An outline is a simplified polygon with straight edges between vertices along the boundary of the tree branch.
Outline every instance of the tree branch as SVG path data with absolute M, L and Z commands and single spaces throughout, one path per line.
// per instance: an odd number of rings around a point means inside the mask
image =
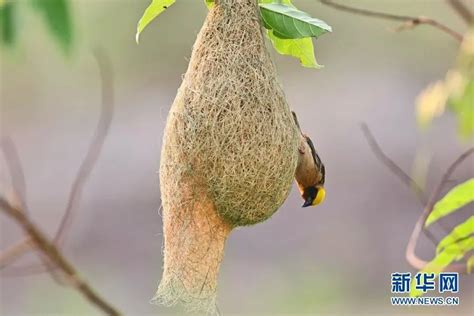
M 48 240 L 44 233 L 35 225 L 31 222 L 22 210 L 12 205 L 2 197 L 0 197 L 0 208 L 20 226 L 36 245 L 40 251 L 66 275 L 74 288 L 78 291 L 89 301 L 107 314 L 110 315 L 120 315 L 120 313 L 111 305 L 107 302 L 87 283 L 79 276 L 76 270 L 70 262 L 65 258 L 54 244 Z
M 0 148 L 3 153 L 11 179 L 13 196 L 12 199 L 18 206 L 26 212 L 28 212 L 27 199 L 27 190 L 25 176 L 20 158 L 15 144 L 9 135 L 3 135 L 0 140 Z M 0 270 L 12 263 L 33 248 L 30 238 L 26 237 L 26 238 L 17 243 L 1 253 L 0 254 Z
M 31 240 L 29 237 L 25 237 L 24 239 L 15 244 L 11 246 L 7 249 L 0 253 L 0 269 L 3 269 L 17 259 L 22 255 L 28 251 L 32 249 L 33 244 L 32 246 Z
M 385 154 L 376 140 L 366 123 L 362 123 L 361 128 L 368 143 L 372 151 L 378 160 L 383 164 L 411 190 L 414 191 L 420 203 L 424 206 L 426 205 L 426 198 L 423 190 L 419 184 L 411 177 L 389 157 Z M 435 245 L 437 245 L 438 241 L 430 231 L 426 230 L 424 232 L 427 238 Z M 443 226 L 442 228 L 447 231 Z
M 363 9 L 356 8 L 341 4 L 336 3 L 331 0 L 320 0 L 321 3 L 336 9 L 358 15 L 401 22 L 404 23 L 395 30 L 399 31 L 412 28 L 424 24 L 429 25 L 440 30 L 449 35 L 455 39 L 459 42 L 462 42 L 463 35 L 445 25 L 431 18 L 421 16 L 417 17 L 411 16 L 398 15 L 375 11 Z
M 82 193 L 83 187 L 95 164 L 102 149 L 106 136 L 108 133 L 113 115 L 114 104 L 113 95 L 113 75 L 110 63 L 106 57 L 100 50 L 96 49 L 94 56 L 97 62 L 101 78 L 102 102 L 101 113 L 95 133 L 83 162 L 82 163 L 72 187 L 65 212 L 58 227 L 54 243 L 58 248 L 62 245 L 65 239 L 65 235 L 71 224 L 73 216 L 79 202 Z M 13 198 L 14 202 L 14 206 L 23 211 L 27 209 L 26 196 L 26 189 L 25 178 L 19 157 L 14 143 L 9 137 L 5 136 L 0 141 L 1 148 L 4 154 L 10 173 L 14 194 Z M 46 258 L 40 253 L 41 263 L 32 264 L 19 267 L 10 267 L 4 275 L 17 276 L 47 272 L 60 284 L 60 279 L 56 274 L 56 267 Z M 27 243 L 28 238 L 12 246 L 0 254 L 0 269 L 4 268 L 29 251 L 36 249 L 35 245 L 31 242 Z
M 466 5 L 460 0 L 448 0 L 446 1 L 450 4 L 454 11 L 456 11 L 459 16 L 469 25 L 473 23 L 474 21 L 474 17 L 472 13 Z
M 389 157 L 385 154 L 377 142 L 366 123 L 362 123 L 361 128 L 366 138 L 372 151 L 379 160 L 396 176 L 408 187 L 412 189 L 415 193 L 420 202 L 424 205 L 426 204 L 426 199 L 425 195 L 421 186 L 400 167 Z
M 75 210 L 76 210 L 82 195 L 83 188 L 100 154 L 110 127 L 113 115 L 114 105 L 114 94 L 112 69 L 109 61 L 101 51 L 96 50 L 94 54 L 100 73 L 102 89 L 102 103 L 101 112 L 98 124 L 96 128 L 94 136 L 91 142 L 87 153 L 79 169 L 76 177 L 72 186 L 64 216 L 62 218 L 54 239 L 55 244 L 61 247 L 65 239 L 65 234 L 71 224 Z
M 9 171 L 13 189 L 15 195 L 14 199 L 18 201 L 20 207 L 27 212 L 28 211 L 26 198 L 27 194 L 26 183 L 22 165 L 17 149 L 13 141 L 10 137 L 6 135 L 1 138 L 0 143 L 0 147 L 3 153 Z

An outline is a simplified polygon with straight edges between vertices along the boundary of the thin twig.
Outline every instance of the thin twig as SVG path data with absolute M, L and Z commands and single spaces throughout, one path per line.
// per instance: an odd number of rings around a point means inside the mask
M 12 263 L 22 255 L 28 251 L 32 249 L 32 245 L 31 240 L 29 237 L 25 237 L 25 238 L 15 244 L 11 246 L 7 249 L 0 253 L 0 270 Z
M 43 273 L 47 272 L 47 270 L 46 266 L 42 263 L 37 263 L 33 264 L 29 263 L 31 264 L 25 265 L 9 266 L 7 270 L 6 268 L 2 273 L 2 277 L 25 277 L 29 276 Z
M 361 127 L 371 149 L 375 156 L 396 176 L 411 190 L 414 191 L 420 203 L 424 206 L 426 205 L 426 198 L 423 190 L 419 184 L 400 167 L 389 157 L 385 154 L 376 140 L 366 123 L 362 123 Z M 435 245 L 437 245 L 438 241 L 430 231 L 426 230 L 424 232 L 427 238 Z M 442 228 L 446 230 L 443 226 Z
M 75 210 L 77 209 L 82 193 L 84 185 L 89 177 L 100 154 L 110 127 L 113 115 L 114 107 L 114 99 L 113 78 L 112 69 L 109 61 L 104 54 L 97 50 L 94 54 L 97 62 L 101 78 L 102 92 L 102 103 L 101 112 L 98 124 L 96 128 L 94 136 L 91 142 L 87 153 L 79 169 L 71 189 L 66 209 L 54 238 L 55 244 L 61 247 L 65 239 L 65 234 L 71 224 Z
M 71 190 L 66 210 L 62 218 L 54 240 L 55 245 L 59 247 L 64 243 L 65 236 L 71 224 L 73 215 L 81 196 L 84 184 L 90 174 L 103 146 L 105 138 L 108 133 L 113 114 L 114 103 L 113 96 L 113 76 L 111 66 L 107 58 L 99 50 L 95 50 L 94 56 L 98 64 L 101 77 L 102 93 L 102 104 L 99 122 L 85 158 L 81 165 Z M 21 202 L 20 209 L 27 209 L 26 200 L 26 188 L 23 171 L 21 167 L 21 163 L 14 143 L 9 137 L 3 137 L 1 144 L 6 160 L 9 167 L 15 193 L 17 191 L 18 198 Z M 49 272 L 54 279 L 59 282 L 59 278 L 55 274 L 56 267 L 52 266 L 49 261 L 40 256 L 42 263 L 32 264 L 19 267 L 10 267 L 3 275 L 16 276 L 20 276 L 40 273 Z M 32 248 L 24 247 L 17 247 L 15 245 L 6 250 L 9 251 L 1 255 L 0 260 L 4 255 L 8 255 L 1 267 L 11 263 Z
M 379 160 L 396 176 L 408 187 L 412 189 L 415 193 L 417 197 L 424 206 L 427 201 L 423 190 L 419 184 L 400 167 L 389 157 L 385 154 L 376 140 L 366 123 L 362 123 L 361 128 L 370 147 L 372 151 Z
M 469 25 L 473 23 L 474 21 L 474 16 L 467 6 L 460 0 L 447 0 L 447 1 L 451 6 L 464 21 Z
M 458 41 L 462 43 L 463 35 L 445 25 L 431 18 L 421 16 L 417 17 L 411 16 L 398 15 L 375 11 L 363 9 L 356 8 L 349 6 L 333 2 L 332 0 L 320 0 L 321 3 L 339 10 L 359 15 L 389 20 L 398 21 L 404 23 L 397 29 L 400 31 L 406 29 L 415 27 L 422 24 L 429 25 L 442 31 L 451 36 Z
M 5 158 L 10 175 L 13 189 L 13 195 L 12 199 L 15 204 L 26 213 L 28 209 L 27 200 L 27 192 L 25 176 L 19 154 L 15 144 L 11 138 L 7 135 L 2 137 L 0 144 L 3 154 Z M 6 250 L 0 254 L 0 270 L 6 267 L 34 248 L 30 238 L 26 236 L 26 238 Z M 54 269 L 51 265 L 51 263 L 42 256 L 41 257 L 45 270 L 50 273 L 54 280 L 59 281 L 59 277 L 55 274 Z
M 28 212 L 27 203 L 27 193 L 25 177 L 18 151 L 12 139 L 7 135 L 6 135 L 1 138 L 0 143 L 0 147 L 3 153 L 9 171 L 13 189 L 16 198 L 20 204 L 19 207 L 27 212 Z
M 71 285 L 93 304 L 103 311 L 108 315 L 120 315 L 120 313 L 110 304 L 106 301 L 87 283 L 79 276 L 76 270 L 70 262 L 63 256 L 59 250 L 53 243 L 49 241 L 45 234 L 34 224 L 33 224 L 22 210 L 12 205 L 2 197 L 0 197 L 0 208 L 20 226 L 36 245 L 41 252 L 52 262 L 69 278 Z
M 433 210 L 434 206 L 439 198 L 443 187 L 457 167 L 469 156 L 474 153 L 474 148 L 471 148 L 459 156 L 448 168 L 442 177 L 441 180 L 431 195 L 424 210 L 418 220 L 410 237 L 406 250 L 406 259 L 412 266 L 418 269 L 421 269 L 428 263 L 420 258 L 416 255 L 416 246 L 421 232 L 426 230 L 424 229 L 426 220 Z M 445 270 L 464 273 L 467 269 L 466 264 L 451 264 Z

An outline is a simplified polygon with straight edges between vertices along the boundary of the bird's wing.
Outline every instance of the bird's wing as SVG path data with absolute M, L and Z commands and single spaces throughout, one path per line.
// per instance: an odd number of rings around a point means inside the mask
M 301 130 L 296 114 L 294 111 L 291 111 L 294 121 L 300 132 L 301 132 Z
M 312 141 L 309 137 L 305 135 L 305 138 L 311 150 L 312 155 L 315 165 L 322 175 L 321 183 L 324 184 L 325 178 L 325 167 L 316 151 Z

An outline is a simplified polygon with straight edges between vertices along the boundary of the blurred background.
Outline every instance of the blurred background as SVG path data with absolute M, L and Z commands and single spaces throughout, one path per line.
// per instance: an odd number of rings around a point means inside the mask
M 418 129 L 414 112 L 414 99 L 430 82 L 443 78 L 456 61 L 458 43 L 446 34 L 426 25 L 396 34 L 391 30 L 399 24 L 344 13 L 322 5 L 316 0 L 294 0 L 299 8 L 329 23 L 335 31 L 315 41 L 316 58 L 326 67 L 320 70 L 302 68 L 296 59 L 279 55 L 270 48 L 290 106 L 297 112 L 303 129 L 314 141 L 327 170 L 327 200 L 317 208 L 301 208 L 302 201 L 295 187 L 281 209 L 269 220 L 255 226 L 235 230 L 228 240 L 219 278 L 218 304 L 223 315 L 327 314 L 340 315 L 473 315 L 473 276 L 462 276 L 460 286 L 461 305 L 456 307 L 391 307 L 390 274 L 394 272 L 417 272 L 405 262 L 405 248 L 421 209 L 416 197 L 375 158 L 359 126 L 366 122 L 385 152 L 409 173 L 416 168 L 416 161 L 429 161 L 426 182 L 428 191 L 434 187 L 448 165 L 472 143 L 457 137 L 455 119 L 449 113 L 436 120 L 428 131 Z M 24 167 L 28 190 L 27 197 L 32 219 L 49 234 L 54 234 L 63 213 L 72 182 L 87 149 L 100 113 L 101 96 L 99 72 L 91 50 L 99 46 L 109 56 L 114 70 L 116 110 L 103 150 L 87 184 L 63 251 L 95 289 L 127 315 L 180 314 L 180 308 L 166 308 L 149 304 L 161 276 L 162 262 L 162 235 L 158 171 L 162 138 L 166 116 L 187 66 L 193 43 L 207 12 L 203 1 L 179 0 L 142 33 L 139 46 L 135 42 L 136 25 L 149 1 L 74 0 L 69 3 L 74 32 L 72 46 L 68 54 L 52 38 L 39 15 L 23 1 L 19 1 L 16 45 L 1 48 L 0 112 L 2 133 L 8 133 L 16 144 Z M 47 274 L 11 276 L 6 269 L 0 273 L 0 315 L 95 315 L 100 313 L 72 288 L 58 286 Z M 464 33 L 466 26 L 443 0 L 357 0 L 346 4 L 399 14 L 432 17 Z M 1 214 L 1 250 L 21 239 L 23 233 L 12 220 Z M 462 182 L 474 174 L 472 159 L 457 170 L 454 180 Z M 8 192 L 11 182 L 3 159 L 0 168 L 0 193 Z M 422 237 L 417 251 L 426 260 L 433 258 L 434 246 Z M 444 221 L 452 226 L 473 212 L 468 207 Z M 29 254 L 17 262 L 20 266 L 39 259 Z M 432 231 L 439 238 L 444 234 L 435 226 Z

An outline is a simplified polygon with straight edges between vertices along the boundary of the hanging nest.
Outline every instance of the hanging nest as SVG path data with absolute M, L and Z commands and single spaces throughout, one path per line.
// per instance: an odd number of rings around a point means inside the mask
M 218 0 L 210 11 L 194 45 L 188 68 L 168 116 L 161 157 L 160 180 L 163 209 L 164 237 L 164 272 L 155 300 L 168 306 L 180 302 L 190 309 L 214 314 L 217 276 L 226 238 L 234 227 L 254 224 L 266 220 L 278 209 L 288 196 L 294 176 L 297 160 L 298 133 L 282 90 L 277 80 L 276 71 L 266 48 L 260 22 L 257 0 Z

